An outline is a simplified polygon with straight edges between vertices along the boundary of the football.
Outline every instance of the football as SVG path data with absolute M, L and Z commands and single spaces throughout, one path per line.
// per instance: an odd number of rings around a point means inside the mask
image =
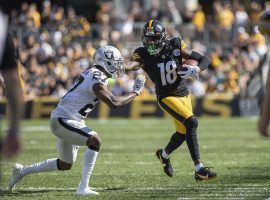
M 186 59 L 188 60 L 184 60 L 182 64 L 191 65 L 198 65 L 198 61 L 193 59 Z
M 187 59 L 183 61 L 181 67 L 180 65 L 179 71 L 185 71 L 188 69 L 184 67 L 182 67 L 183 64 L 190 65 L 194 65 L 192 66 L 197 65 L 198 65 L 198 61 L 193 59 Z

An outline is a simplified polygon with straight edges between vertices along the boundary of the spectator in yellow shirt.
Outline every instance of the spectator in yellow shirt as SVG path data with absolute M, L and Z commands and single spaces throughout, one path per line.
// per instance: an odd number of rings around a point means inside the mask
M 199 32 L 203 32 L 206 18 L 201 6 L 199 6 L 193 17 L 192 23 L 195 25 L 197 31 Z
M 231 5 L 228 3 L 227 3 L 223 6 L 223 10 L 222 8 L 218 14 L 217 12 L 217 20 L 220 27 L 220 28 L 224 29 L 229 30 L 231 29 L 234 22 L 234 15 L 231 9 Z

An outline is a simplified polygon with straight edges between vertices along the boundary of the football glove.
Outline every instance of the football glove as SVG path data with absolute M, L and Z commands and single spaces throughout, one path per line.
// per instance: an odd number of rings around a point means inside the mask
M 144 87 L 145 81 L 146 79 L 144 75 L 140 75 L 135 79 L 133 87 L 133 92 L 134 92 L 138 95 L 141 93 Z
M 199 75 L 198 75 L 200 71 L 200 68 L 199 67 L 195 65 L 191 65 L 183 64 L 182 67 L 183 69 L 183 67 L 187 69 L 183 71 L 181 70 L 177 72 L 177 73 L 181 75 L 181 78 L 185 78 L 183 79 L 190 78 L 199 78 Z

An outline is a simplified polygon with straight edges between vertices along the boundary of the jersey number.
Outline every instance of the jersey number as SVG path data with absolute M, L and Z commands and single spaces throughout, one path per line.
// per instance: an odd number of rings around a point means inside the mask
M 169 61 L 165 64 L 166 63 L 158 63 L 158 67 L 160 68 L 160 72 L 162 85 L 164 85 L 171 84 L 175 82 L 177 78 L 176 68 L 176 64 L 175 61 Z
M 88 104 L 82 108 L 79 112 L 82 116 L 86 117 L 87 115 L 94 107 L 92 104 Z
M 94 71 L 93 74 L 93 79 L 96 80 L 103 82 L 107 82 L 106 81 L 107 78 L 102 78 L 102 73 L 99 71 Z
M 83 82 L 85 78 L 83 76 L 79 76 L 76 80 L 73 86 L 62 98 L 62 99 L 69 93 L 73 91 Z

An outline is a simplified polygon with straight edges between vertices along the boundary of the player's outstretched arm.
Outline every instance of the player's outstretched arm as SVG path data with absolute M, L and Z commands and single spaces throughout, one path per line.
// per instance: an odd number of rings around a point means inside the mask
M 133 88 L 133 92 L 125 96 L 116 96 L 111 93 L 111 92 L 105 85 L 97 83 L 98 84 L 93 85 L 93 88 L 92 88 L 97 97 L 111 108 L 118 108 L 125 105 L 129 103 L 138 95 L 142 92 L 144 85 L 145 81 L 145 77 L 143 76 L 138 76 L 135 81 Z
M 136 61 L 132 61 L 126 64 L 125 65 L 125 70 L 127 71 L 131 71 L 131 70 L 135 71 L 141 68 L 141 63 L 140 63 Z

